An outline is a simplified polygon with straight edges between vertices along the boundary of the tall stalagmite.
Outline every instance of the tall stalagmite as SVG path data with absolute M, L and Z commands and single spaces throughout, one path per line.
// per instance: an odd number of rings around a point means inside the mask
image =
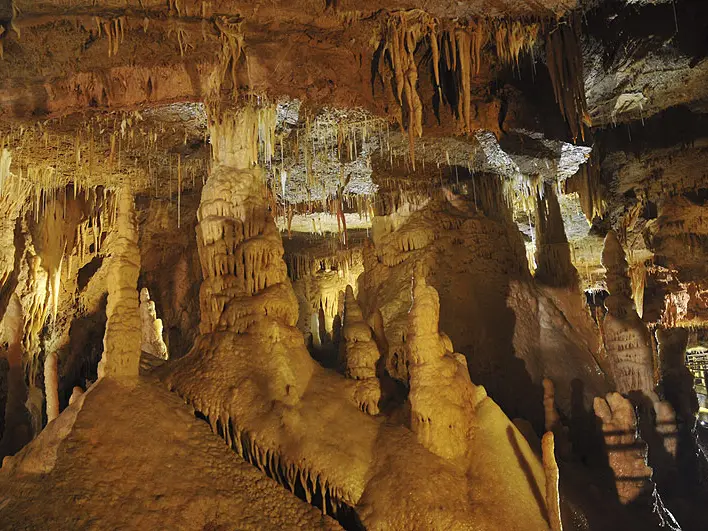
M 344 316 L 342 332 L 343 341 L 341 347 L 346 376 L 357 381 L 357 386 L 355 392 L 355 399 L 360 409 L 370 414 L 377 414 L 379 410 L 379 401 L 381 397 L 381 387 L 377 375 L 377 366 L 380 356 L 379 350 L 373 336 L 371 328 L 365 321 L 351 286 L 346 286 Z
M 409 375 L 411 414 L 411 426 L 421 444 L 437 455 L 452 460 L 463 458 L 468 448 L 469 438 L 468 434 L 470 417 L 476 405 L 485 395 L 483 388 L 478 388 L 472 385 L 464 356 L 460 354 L 454 354 L 451 340 L 438 330 L 440 307 L 438 292 L 426 283 L 422 267 L 419 263 L 415 273 L 412 292 L 413 303 L 409 313 L 409 329 L 406 339 L 406 363 Z
M 611 231 L 606 235 L 602 256 L 602 263 L 606 270 L 607 287 L 610 294 L 604 301 L 608 312 L 602 322 L 601 326 L 608 356 L 610 361 L 617 390 L 623 394 L 633 391 L 639 391 L 654 399 L 654 387 L 653 358 L 649 331 L 636 312 L 632 298 L 632 291 L 624 251 L 615 233 Z
M 265 200 L 265 184 L 262 171 L 256 166 L 259 122 L 259 111 L 250 105 L 238 111 L 227 110 L 211 117 L 210 125 L 214 164 L 211 174 L 203 190 L 198 215 L 197 239 L 203 277 L 200 295 L 202 334 L 226 329 L 242 334 L 250 326 L 266 316 L 277 319 L 289 326 L 297 324 L 297 302 L 287 278 L 287 267 L 282 259 L 283 251 L 282 242 Z
M 118 193 L 117 216 L 114 230 L 110 236 L 112 240 L 109 244 L 112 251 L 111 256 L 107 259 L 108 275 L 108 297 L 106 311 L 107 319 L 103 355 L 98 367 L 98 376 L 138 376 L 139 370 L 141 343 L 141 324 L 137 285 L 140 268 L 140 256 L 134 209 L 134 198 L 129 189 L 124 188 Z

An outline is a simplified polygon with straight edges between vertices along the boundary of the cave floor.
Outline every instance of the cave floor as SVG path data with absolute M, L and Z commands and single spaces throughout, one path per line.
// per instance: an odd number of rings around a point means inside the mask
M 92 387 L 81 401 L 71 406 L 36 439 L 0 470 L 0 529 L 153 529 L 256 530 L 279 529 L 341 529 L 337 523 L 301 501 L 233 453 L 178 397 L 145 378 L 116 381 L 104 378 Z

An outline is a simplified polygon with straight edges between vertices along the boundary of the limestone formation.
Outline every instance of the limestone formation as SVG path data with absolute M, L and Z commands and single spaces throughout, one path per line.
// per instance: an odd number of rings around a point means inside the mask
M 53 421 L 59 414 L 58 379 L 57 354 L 53 352 L 46 357 L 44 365 L 44 373 L 46 404 L 47 423 Z
M 296 0 L 261 2 L 215 0 L 0 0 L 0 529 L 171 529 L 200 530 L 357 529 L 383 531 L 483 531 L 703 529 L 707 488 L 708 356 L 708 65 L 705 42 L 708 2 L 695 0 L 403 0 Z
M 468 450 L 469 438 L 469 419 L 477 403 L 484 398 L 484 391 L 474 387 L 470 381 L 466 363 L 463 356 L 453 354 L 450 339 L 440 334 L 438 328 L 440 305 L 437 292 L 426 283 L 422 268 L 418 266 L 412 282 L 413 303 L 409 315 L 409 329 L 406 338 L 406 354 L 405 363 L 408 369 L 410 390 L 409 397 L 411 408 L 411 427 L 421 444 L 435 454 L 452 461 L 463 458 Z
M 646 445 L 638 434 L 638 427 L 633 405 L 618 393 L 610 393 L 605 398 L 597 397 L 594 402 L 593 406 L 595 414 L 602 422 L 602 428 L 609 465 L 613 472 L 615 479 L 615 485 L 619 499 L 624 505 L 644 498 L 652 492 L 652 470 L 647 464 L 647 452 Z
M 441 419 L 427 404 L 415 403 L 421 421 L 434 416 L 437 436 L 428 439 L 423 424 L 415 429 L 434 451 L 454 460 L 438 459 L 418 445 L 413 435 L 360 412 L 349 400 L 358 381 L 341 379 L 316 365 L 306 351 L 301 333 L 293 327 L 297 321 L 297 303 L 285 274 L 280 238 L 262 200 L 256 168 L 244 168 L 254 148 L 242 147 L 246 154 L 233 152 L 227 157 L 218 157 L 202 194 L 198 233 L 204 280 L 202 288 L 202 333 L 190 355 L 175 362 L 164 379 L 167 384 L 207 417 L 211 425 L 237 452 L 293 490 L 302 489 L 308 501 L 316 499 L 323 510 L 336 512 L 344 506 L 355 507 L 365 525 L 375 528 L 417 527 L 421 517 L 434 507 L 444 528 L 462 528 L 471 517 L 487 526 L 545 527 L 544 512 L 532 495 L 543 481 L 542 467 L 523 438 L 481 388 L 473 388 L 463 362 L 452 356 L 451 342 L 437 331 L 437 297 L 429 294 L 423 283 L 408 357 L 420 367 L 410 385 L 416 397 L 436 397 L 440 378 L 460 383 L 468 409 L 447 407 Z M 407 472 L 424 468 L 444 480 L 445 491 L 428 491 L 413 508 L 389 490 L 397 485 L 428 484 L 430 476 Z M 234 116 L 228 128 L 220 129 L 226 118 L 212 119 L 213 135 L 235 134 L 238 128 L 250 127 L 248 116 L 258 116 L 250 109 Z M 484 504 L 512 503 L 516 509 L 503 515 L 494 511 L 473 516 L 472 499 Z M 455 417 L 454 435 L 444 433 L 449 430 L 446 414 Z M 441 511 L 451 494 L 460 504 Z M 460 399 L 449 392 L 444 406 L 451 406 Z M 533 473 L 528 477 L 517 463 L 520 458 Z M 488 488 L 493 476 L 500 488 Z M 469 488 L 475 492 L 470 498 L 464 494 Z
M 109 257 L 108 272 L 108 298 L 106 310 L 107 317 L 103 356 L 98 368 L 98 376 L 137 376 L 139 370 L 141 335 L 141 324 L 137 286 L 140 267 L 140 260 L 134 216 L 134 199 L 129 190 L 123 188 L 118 197 L 116 228 L 113 237 L 113 254 Z
M 380 354 L 369 325 L 365 322 L 351 286 L 346 287 L 342 337 L 343 341 L 341 346 L 345 375 L 357 381 L 355 393 L 355 399 L 360 409 L 365 412 L 373 415 L 378 414 L 381 395 L 380 383 L 377 376 L 377 366 Z
M 563 527 L 561 515 L 559 488 L 559 472 L 557 463 L 555 457 L 555 449 L 553 432 L 547 431 L 542 438 L 542 449 L 543 463 L 546 479 L 546 502 L 548 509 L 550 527 L 551 531 L 562 531 Z
M 163 338 L 163 327 L 162 320 L 157 318 L 154 302 L 150 298 L 149 292 L 146 288 L 142 288 L 140 292 L 140 311 L 142 338 L 141 345 L 141 350 L 145 352 L 161 359 L 169 359 L 168 351 Z
M 610 231 L 606 237 L 602 255 L 602 263 L 606 270 L 606 281 L 610 295 L 604 300 L 608 312 L 601 323 L 605 345 L 612 368 L 615 383 L 619 392 L 625 394 L 631 391 L 640 391 L 651 397 L 655 388 L 653 356 L 649 331 L 636 312 L 632 298 L 632 289 L 627 270 L 627 264 L 624 251 L 615 233 Z

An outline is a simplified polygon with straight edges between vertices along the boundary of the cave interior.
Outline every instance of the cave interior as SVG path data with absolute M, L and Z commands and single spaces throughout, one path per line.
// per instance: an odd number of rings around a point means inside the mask
M 708 173 L 708 1 L 687 0 L 0 0 L 0 529 L 273 530 L 706 530 L 708 519 Z

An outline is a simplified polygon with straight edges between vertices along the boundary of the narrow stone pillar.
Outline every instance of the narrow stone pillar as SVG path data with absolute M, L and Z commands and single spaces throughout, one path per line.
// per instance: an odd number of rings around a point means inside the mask
M 142 336 L 137 283 L 140 270 L 140 256 L 134 210 L 134 199 L 132 193 L 124 188 L 118 192 L 117 218 L 114 231 L 106 247 L 112 252 L 107 260 L 108 276 L 108 294 L 106 311 L 107 319 L 104 337 L 104 351 L 98 367 L 98 376 L 137 376 L 139 372 L 141 345 Z
M 344 319 L 342 333 L 341 354 L 346 376 L 357 381 L 355 396 L 358 407 L 363 411 L 370 414 L 378 414 L 381 395 L 381 387 L 376 372 L 376 366 L 380 358 L 380 354 L 371 329 L 364 319 L 358 303 L 354 295 L 352 287 L 347 285 L 345 295 Z
M 602 321 L 601 327 L 617 390 L 620 394 L 627 394 L 633 391 L 640 391 L 655 402 L 652 341 L 648 328 L 639 317 L 635 309 L 632 297 L 632 290 L 624 251 L 615 233 L 611 231 L 606 235 L 602 256 L 602 263 L 606 270 L 607 287 L 610 294 L 604 302 L 608 312 Z
M 58 371 L 57 356 L 56 352 L 51 352 L 46 357 L 44 365 L 44 379 L 46 403 L 47 424 L 55 419 L 59 414 L 58 381 Z

